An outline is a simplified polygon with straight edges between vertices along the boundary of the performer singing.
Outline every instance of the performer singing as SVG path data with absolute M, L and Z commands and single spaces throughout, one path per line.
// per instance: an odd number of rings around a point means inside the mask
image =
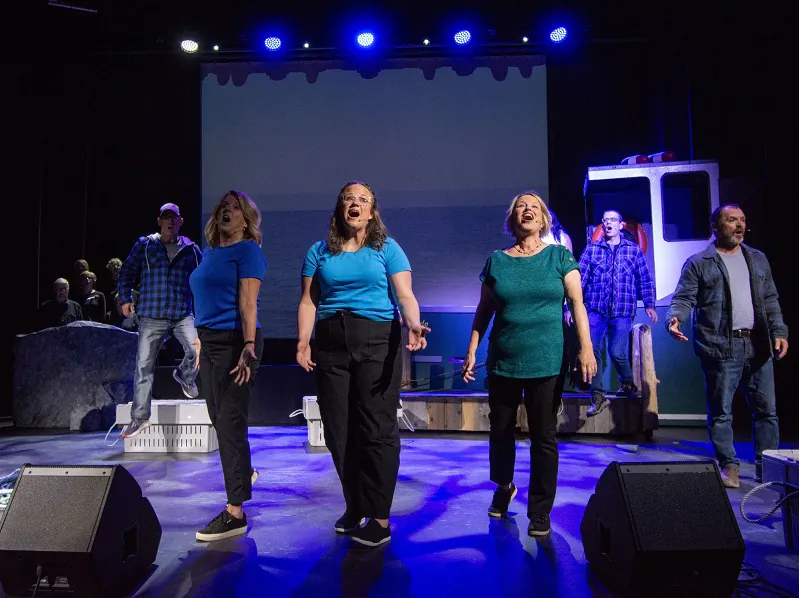
M 247 521 L 242 504 L 251 498 L 252 484 L 257 474 L 252 467 L 248 431 L 248 418 L 251 390 L 262 354 L 262 334 L 257 315 L 260 288 L 266 272 L 267 263 L 261 249 L 262 235 L 260 230 L 261 216 L 256 206 L 248 196 L 239 191 L 229 191 L 218 203 L 205 228 L 207 246 L 201 266 L 191 275 L 191 287 L 195 297 L 197 324 L 202 346 L 200 358 L 200 373 L 209 416 L 217 433 L 227 499 L 226 508 L 205 527 L 195 534 L 199 541 L 214 541 L 246 533 Z
M 374 191 L 365 183 L 349 182 L 339 192 L 326 241 L 318 241 L 308 250 L 302 270 L 302 292 L 298 310 L 298 330 L 297 361 L 307 372 L 316 368 L 319 407 L 325 434 L 325 442 L 330 451 L 343 488 L 346 510 L 333 526 L 338 533 L 350 533 L 353 540 L 368 546 L 377 546 L 391 540 L 389 517 L 399 469 L 400 441 L 397 414 L 401 376 L 401 328 L 396 304 L 409 331 L 408 350 L 415 351 L 425 348 L 427 328 L 421 324 L 418 303 L 413 293 L 410 264 L 402 249 L 388 234 L 380 216 Z M 310 340 L 316 318 L 316 364 L 311 359 Z
M 561 399 L 557 389 L 562 388 L 564 340 L 562 322 L 562 305 L 565 295 L 571 304 L 580 344 L 578 360 L 583 380 L 590 381 L 597 368 L 591 343 L 587 314 L 583 303 L 579 267 L 570 251 L 564 247 L 544 243 L 542 239 L 551 229 L 551 216 L 540 196 L 531 190 L 515 197 L 507 213 L 505 229 L 516 241 L 512 247 L 491 253 L 481 274 L 481 294 L 462 371 L 464 382 L 473 381 L 476 350 L 493 316 L 494 322 L 490 336 L 487 366 L 488 376 L 490 437 L 489 441 L 490 478 L 497 485 L 488 514 L 496 518 L 504 517 L 518 489 L 513 482 L 515 455 L 515 431 L 518 407 L 523 398 L 527 413 L 530 441 L 530 472 L 528 510 L 530 536 L 544 536 L 550 533 L 550 516 L 557 486 L 558 450 L 556 438 L 557 414 Z
M 779 448 L 779 431 L 772 360 L 784 358 L 788 350 L 788 329 L 783 320 L 776 287 L 767 258 L 763 253 L 743 243 L 746 221 L 744 213 L 735 203 L 715 208 L 711 216 L 711 225 L 716 239 L 704 250 L 688 258 L 685 263 L 666 318 L 668 332 L 676 340 L 687 342 L 688 338 L 679 330 L 692 313 L 694 351 L 700 358 L 706 384 L 707 404 L 707 426 L 716 454 L 724 487 L 736 488 L 740 487 L 739 464 L 733 442 L 732 415 L 733 398 L 739 386 L 743 387 L 752 415 L 755 450 L 756 479 L 761 479 L 762 451 Z
M 587 245 L 580 258 L 580 266 L 592 341 L 597 363 L 601 368 L 602 358 L 600 353 L 604 339 L 608 335 L 608 352 L 618 372 L 621 386 L 617 394 L 633 398 L 639 393 L 633 382 L 633 373 L 629 357 L 630 335 L 638 299 L 643 300 L 646 314 L 655 323 L 659 322 L 655 308 L 655 295 L 653 283 L 643 253 L 638 244 L 623 237 L 624 221 L 617 210 L 608 210 L 603 213 L 602 222 L 604 234 L 603 238 Z M 607 403 L 601 370 L 592 383 L 592 405 L 586 415 L 593 416 L 599 413 Z

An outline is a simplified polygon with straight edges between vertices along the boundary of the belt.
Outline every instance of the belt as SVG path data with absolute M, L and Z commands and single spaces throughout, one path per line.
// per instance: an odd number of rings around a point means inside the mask
M 753 330 L 749 329 L 738 329 L 732 331 L 732 336 L 739 338 L 749 338 L 752 336 Z

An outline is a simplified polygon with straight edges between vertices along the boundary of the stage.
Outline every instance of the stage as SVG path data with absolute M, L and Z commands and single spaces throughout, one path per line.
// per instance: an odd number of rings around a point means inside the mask
M 558 494 L 552 516 L 552 538 L 537 541 L 527 536 L 526 498 L 529 455 L 526 442 L 519 438 L 516 472 L 519 495 L 511 504 L 510 520 L 491 520 L 486 513 L 494 489 L 488 478 L 488 447 L 486 434 L 403 432 L 402 464 L 394 504 L 391 543 L 378 549 L 355 548 L 346 537 L 336 535 L 331 526 L 343 511 L 343 500 L 328 452 L 306 448 L 305 426 L 250 428 L 253 462 L 261 473 L 246 509 L 251 529 L 247 537 L 210 544 L 196 543 L 193 534 L 225 506 L 218 453 L 158 455 L 124 454 L 121 442 L 111 449 L 103 446 L 104 433 L 67 433 L 0 429 L 0 476 L 24 464 L 123 464 L 137 480 L 156 510 L 164 532 L 152 575 L 135 591 L 135 596 L 366 596 L 611 596 L 586 566 L 579 529 L 583 510 L 603 469 L 612 461 L 700 460 L 712 456 L 704 430 L 676 428 L 658 431 L 651 445 L 624 444 L 589 436 L 562 438 Z M 742 437 L 736 447 L 743 459 L 741 489 L 728 492 L 747 545 L 745 561 L 757 567 L 771 583 L 794 589 L 799 587 L 799 554 L 784 547 L 781 512 L 761 525 L 748 524 L 740 517 L 739 504 L 745 493 L 754 486 L 751 444 Z M 778 495 L 768 489 L 747 502 L 749 516 L 764 514 Z

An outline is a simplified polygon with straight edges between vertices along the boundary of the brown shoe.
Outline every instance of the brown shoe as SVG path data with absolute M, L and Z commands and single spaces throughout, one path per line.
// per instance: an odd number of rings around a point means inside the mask
M 721 476 L 723 485 L 728 488 L 740 488 L 739 472 L 739 468 L 731 465 L 724 467 L 721 471 Z

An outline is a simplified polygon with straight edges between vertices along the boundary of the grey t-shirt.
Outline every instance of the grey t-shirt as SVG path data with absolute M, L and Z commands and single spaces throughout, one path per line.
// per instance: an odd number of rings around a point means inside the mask
M 732 254 L 718 253 L 728 271 L 732 302 L 732 315 L 733 329 L 752 329 L 754 325 L 754 309 L 752 300 L 749 271 L 742 249 Z
M 178 243 L 164 243 L 166 248 L 169 260 L 172 261 L 176 255 L 178 251 Z

